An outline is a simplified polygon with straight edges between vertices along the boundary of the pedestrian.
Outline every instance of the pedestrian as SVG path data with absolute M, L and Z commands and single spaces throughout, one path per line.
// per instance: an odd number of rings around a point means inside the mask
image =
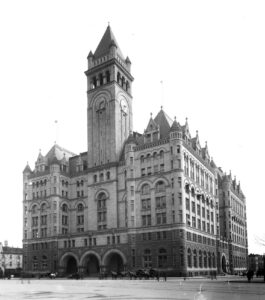
M 164 281 L 167 281 L 167 275 L 165 271 L 163 275 L 164 275 Z
M 159 271 L 157 271 L 156 276 L 158 282 L 160 278 L 159 277 Z

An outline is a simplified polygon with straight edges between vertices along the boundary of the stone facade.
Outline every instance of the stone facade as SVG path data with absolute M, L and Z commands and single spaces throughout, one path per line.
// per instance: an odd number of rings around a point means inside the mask
M 24 188 L 24 237 L 23 241 L 24 253 L 24 270 L 30 272 L 59 272 L 63 274 L 80 272 L 87 276 L 97 275 L 101 272 L 132 270 L 152 267 L 178 276 L 195 275 L 204 275 L 222 270 L 226 272 L 234 270 L 228 267 L 233 256 L 230 252 L 235 250 L 233 242 L 220 237 L 223 228 L 219 216 L 225 204 L 220 204 L 219 198 L 227 187 L 222 184 L 224 176 L 210 157 L 207 144 L 201 148 L 198 133 L 192 138 L 189 129 L 188 121 L 183 125 L 172 119 L 161 109 L 154 119 L 152 115 L 143 134 L 133 132 L 131 86 L 133 81 L 130 58 L 125 59 L 111 30 L 109 25 L 94 54 L 90 52 L 88 56 L 88 69 L 85 73 L 87 78 L 87 129 L 88 151 L 77 155 L 55 144 L 44 157 L 40 152 L 33 171 L 28 164 L 23 172 Z M 247 237 L 241 240 L 241 248 L 247 253 Z M 242 220 L 246 221 L 246 217 L 240 215 Z M 242 199 L 243 195 L 237 185 Z

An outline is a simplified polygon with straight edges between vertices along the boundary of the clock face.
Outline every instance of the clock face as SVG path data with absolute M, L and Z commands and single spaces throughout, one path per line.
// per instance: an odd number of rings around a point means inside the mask
M 121 107 L 121 109 L 126 115 L 128 112 L 128 106 L 125 100 L 123 98 L 120 103 Z

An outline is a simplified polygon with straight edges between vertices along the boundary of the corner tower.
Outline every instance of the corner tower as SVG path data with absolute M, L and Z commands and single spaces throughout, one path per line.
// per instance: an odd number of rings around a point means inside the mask
M 125 59 L 112 32 L 110 26 L 108 26 L 94 54 L 90 51 L 88 58 L 88 69 L 85 73 L 87 77 L 87 97 L 88 101 L 87 108 L 87 123 L 88 145 L 88 167 L 90 168 L 112 162 L 118 162 L 122 148 L 125 141 L 128 137 L 132 128 L 132 105 L 131 86 L 133 78 L 130 72 L 131 67 L 131 63 L 128 57 Z

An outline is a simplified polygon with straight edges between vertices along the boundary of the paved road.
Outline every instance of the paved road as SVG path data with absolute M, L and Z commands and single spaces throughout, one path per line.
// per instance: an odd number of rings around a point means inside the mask
M 118 300 L 122 299 L 127 300 L 141 299 L 146 300 L 174 299 L 191 300 L 265 300 L 265 284 L 261 281 L 253 283 L 249 283 L 244 279 L 231 279 L 224 278 L 216 280 L 200 279 L 191 279 L 184 281 L 178 278 L 168 278 L 168 281 L 142 280 L 70 280 L 65 280 L 61 279 L 55 280 L 23 280 L 23 281 L 15 279 L 9 280 L 0 280 L 0 299 L 68 299 L 90 299 L 97 300 L 101 299 L 108 300 Z

